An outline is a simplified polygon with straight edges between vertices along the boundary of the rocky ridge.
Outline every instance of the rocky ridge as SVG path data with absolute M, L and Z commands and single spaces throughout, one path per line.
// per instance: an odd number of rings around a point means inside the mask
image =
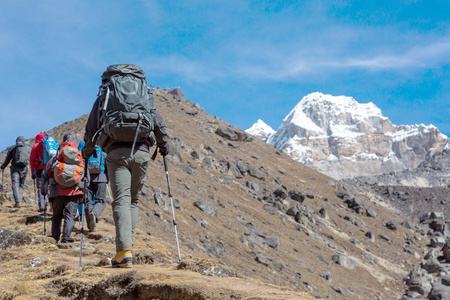
M 267 142 L 283 150 L 294 159 L 336 179 L 349 178 L 360 176 L 372 176 L 392 172 L 397 172 L 416 167 L 427 158 L 442 151 L 449 139 L 432 125 L 403 125 L 399 126 L 392 124 L 388 118 L 383 116 L 380 109 L 372 103 L 361 104 L 351 97 L 325 95 L 321 93 L 313 93 L 304 97 L 285 118 L 275 134 L 271 134 Z
M 114 255 L 114 229 L 109 204 L 98 225 L 98 232 L 87 235 L 82 270 L 78 270 L 78 248 L 56 244 L 42 233 L 44 218 L 48 227 L 49 217 L 35 211 L 33 184 L 29 178 L 26 183 L 25 192 L 27 204 L 18 211 L 11 207 L 10 177 L 5 171 L 5 201 L 0 210 L 0 229 L 5 241 L 24 240 L 17 244 L 8 242 L 1 246 L 0 297 L 46 298 L 65 297 L 72 299 L 99 299 L 98 290 L 105 290 L 110 299 L 125 295 L 140 295 L 145 298 L 155 292 L 162 299 L 172 299 L 168 294 L 177 295 L 179 299 L 305 299 L 309 297 L 337 299 L 381 299 L 402 297 L 406 288 L 403 279 L 420 261 L 426 248 L 426 232 L 406 219 L 380 198 L 359 193 L 350 186 L 335 180 L 293 160 L 281 151 L 208 114 L 197 104 L 185 99 L 180 89 L 155 89 L 155 104 L 165 119 L 173 151 L 168 160 L 183 263 L 178 264 L 165 174 L 160 156 L 151 164 L 148 178 L 142 192 L 139 210 L 140 220 L 136 236 L 135 266 L 132 273 L 110 269 L 108 259 Z M 81 139 L 87 115 L 52 129 L 49 134 L 61 141 L 65 133 L 71 132 L 76 138 Z M 81 241 L 78 224 L 74 233 L 76 241 Z M 116 290 L 105 287 L 118 286 Z
M 364 176 L 353 178 L 357 181 L 365 182 L 367 184 L 383 186 L 399 186 L 423 188 L 446 187 L 450 185 L 450 150 L 445 150 L 430 157 L 421 163 L 415 168 L 413 168 L 399 172 L 393 172 L 371 177 Z
M 450 210 L 449 206 L 450 200 L 450 152 L 448 149 L 436 154 L 423 162 L 416 168 L 395 173 L 393 172 L 373 177 L 359 177 L 343 180 L 343 182 L 364 193 L 378 198 L 394 207 L 405 216 L 417 222 L 419 222 L 422 215 L 436 211 L 442 212 L 446 219 L 450 219 Z

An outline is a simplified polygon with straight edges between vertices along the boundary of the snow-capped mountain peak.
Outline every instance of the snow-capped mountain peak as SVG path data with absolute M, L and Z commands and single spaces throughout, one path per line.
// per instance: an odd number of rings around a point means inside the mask
M 245 130 L 248 133 L 253 135 L 257 137 L 265 142 L 275 133 L 275 130 L 273 129 L 268 125 L 260 119 L 258 119 L 258 121 L 252 125 L 249 129 Z
M 368 176 L 395 171 L 394 172 L 417 166 L 422 161 L 436 152 L 442 151 L 449 139 L 444 135 L 433 125 L 394 125 L 388 118 L 383 116 L 381 110 L 373 103 L 358 103 L 353 97 L 328 95 L 317 92 L 305 96 L 283 120 L 276 133 L 270 135 L 267 142 L 284 151 L 295 159 L 337 179 L 363 175 Z
M 358 124 L 376 120 L 379 126 L 388 119 L 382 115 L 381 110 L 371 102 L 366 104 L 360 104 L 353 97 L 327 95 L 317 92 L 305 96 L 283 120 L 279 130 L 286 126 L 296 126 L 303 129 L 304 132 L 308 132 L 308 134 L 316 137 L 332 135 L 346 137 L 344 136 L 353 137 L 361 131 Z

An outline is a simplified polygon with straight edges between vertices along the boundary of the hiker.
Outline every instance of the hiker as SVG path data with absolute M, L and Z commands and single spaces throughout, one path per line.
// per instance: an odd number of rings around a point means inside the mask
M 65 137 L 65 140 L 60 146 L 57 154 L 50 159 L 46 165 L 42 173 L 41 193 L 45 196 L 48 192 L 49 201 L 53 211 L 51 236 L 58 242 L 61 237 L 61 243 L 70 243 L 75 241 L 71 234 L 75 224 L 75 220 L 78 204 L 82 203 L 83 191 L 82 180 L 84 176 L 84 166 L 81 152 L 79 151 L 75 142 Z M 61 229 L 62 219 L 64 219 L 63 231 L 61 236 Z
M 30 169 L 32 178 L 35 182 L 36 187 L 39 192 L 41 190 L 42 172 L 50 158 L 55 155 L 58 148 L 58 144 L 54 138 L 42 133 L 35 136 L 35 143 L 32 148 L 30 155 Z M 38 202 L 39 212 L 44 212 L 46 209 L 46 197 L 39 193 L 38 194 Z
M 85 212 L 88 228 L 91 232 L 95 231 L 98 220 L 100 216 L 103 212 L 106 206 L 107 185 L 108 181 L 105 169 L 105 160 L 107 156 L 100 147 L 96 145 L 93 154 L 89 157 L 88 162 L 89 182 L 87 190 L 87 195 L 85 195 Z M 81 152 L 85 145 L 85 142 L 80 142 L 78 148 Z
M 11 171 L 11 181 L 12 187 L 15 203 L 14 207 L 20 208 L 23 201 L 23 188 L 28 170 L 29 159 L 30 155 L 30 149 L 23 136 L 19 136 L 16 140 L 16 145 L 9 148 L 4 163 L 0 166 L 2 173 L 11 161 L 10 173 Z
M 150 147 L 156 143 L 161 155 L 165 156 L 170 152 L 162 117 L 153 106 L 153 95 L 147 85 L 145 72 L 137 65 L 111 65 L 102 75 L 101 92 L 94 104 L 88 119 L 85 130 L 83 156 L 86 160 L 93 154 L 96 143 L 108 154 L 106 161 L 107 172 L 112 192 L 112 203 L 113 217 L 116 229 L 116 256 L 111 260 L 112 267 L 132 267 L 132 261 L 133 239 L 138 218 L 138 208 L 139 196 L 143 185 L 146 181 L 146 176 L 150 160 Z

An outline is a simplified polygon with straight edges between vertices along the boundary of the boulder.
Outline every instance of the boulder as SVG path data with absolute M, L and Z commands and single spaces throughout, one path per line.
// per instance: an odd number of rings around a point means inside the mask
M 271 263 L 270 262 L 268 259 L 264 258 L 263 257 L 258 255 L 259 256 L 256 256 L 255 260 L 259 263 L 263 264 L 263 265 L 267 266 Z
M 260 189 L 259 185 L 255 182 L 251 180 L 250 180 L 246 182 L 247 187 L 248 187 L 253 190 L 257 192 L 257 191 L 261 190 Z
M 204 248 L 207 252 L 212 254 L 218 258 L 220 258 L 224 253 L 228 253 L 223 244 L 219 241 L 216 243 L 213 242 L 207 239 L 201 239 L 201 241 L 203 245 Z
M 248 171 L 249 175 L 256 178 L 261 180 L 264 179 L 264 174 L 258 169 L 254 167 L 250 166 L 249 165 Z
M 275 237 L 276 238 L 271 238 L 267 239 L 267 245 L 272 248 L 275 249 L 280 245 L 280 243 L 279 239 Z
M 224 138 L 233 141 L 237 141 L 250 142 L 254 140 L 254 137 L 247 133 L 243 130 L 233 126 L 229 125 L 230 126 L 226 126 L 220 125 L 217 129 L 215 133 Z
M 278 188 L 278 189 L 274 191 L 274 196 L 279 198 L 283 199 L 287 198 L 288 194 L 285 188 L 283 187 L 282 187 Z
M 288 194 L 291 199 L 297 201 L 301 203 L 305 200 L 305 196 L 302 192 L 294 190 L 290 190 Z
M 430 292 L 428 296 L 428 299 L 433 300 L 439 300 L 450 299 L 450 287 L 436 283 L 434 283 Z
M 215 215 L 217 214 L 217 210 L 215 207 L 208 203 L 202 200 L 200 200 L 193 203 L 193 204 L 202 211 L 209 215 Z
M 423 263 L 421 267 L 429 273 L 436 273 L 441 269 L 441 265 L 439 261 L 435 258 L 430 258 Z
M 7 231 L 3 229 L 0 228 L 0 249 L 4 250 L 6 249 L 10 249 L 14 248 L 31 244 L 34 242 L 35 238 L 34 236 L 26 232 Z
M 178 166 L 180 167 L 179 168 L 184 171 L 190 175 L 195 175 L 193 176 L 197 175 L 195 171 L 190 167 L 186 165 L 182 164 Z
M 435 236 L 430 239 L 430 243 L 431 247 L 436 248 L 442 248 L 446 243 L 446 239 L 442 236 Z
M 338 254 L 340 255 L 334 255 L 332 258 L 333 262 L 342 266 L 348 269 L 352 270 L 356 268 L 356 262 L 352 260 L 347 256 L 343 254 Z

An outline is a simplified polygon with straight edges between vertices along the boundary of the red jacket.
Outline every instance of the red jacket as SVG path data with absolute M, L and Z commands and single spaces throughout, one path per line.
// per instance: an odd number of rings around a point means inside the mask
M 43 159 L 43 148 L 41 143 L 39 142 L 47 135 L 43 134 L 38 134 L 35 138 L 35 143 L 32 148 L 30 155 L 30 170 L 32 175 L 36 175 L 36 170 L 41 170 L 45 168 L 45 164 L 42 163 Z

